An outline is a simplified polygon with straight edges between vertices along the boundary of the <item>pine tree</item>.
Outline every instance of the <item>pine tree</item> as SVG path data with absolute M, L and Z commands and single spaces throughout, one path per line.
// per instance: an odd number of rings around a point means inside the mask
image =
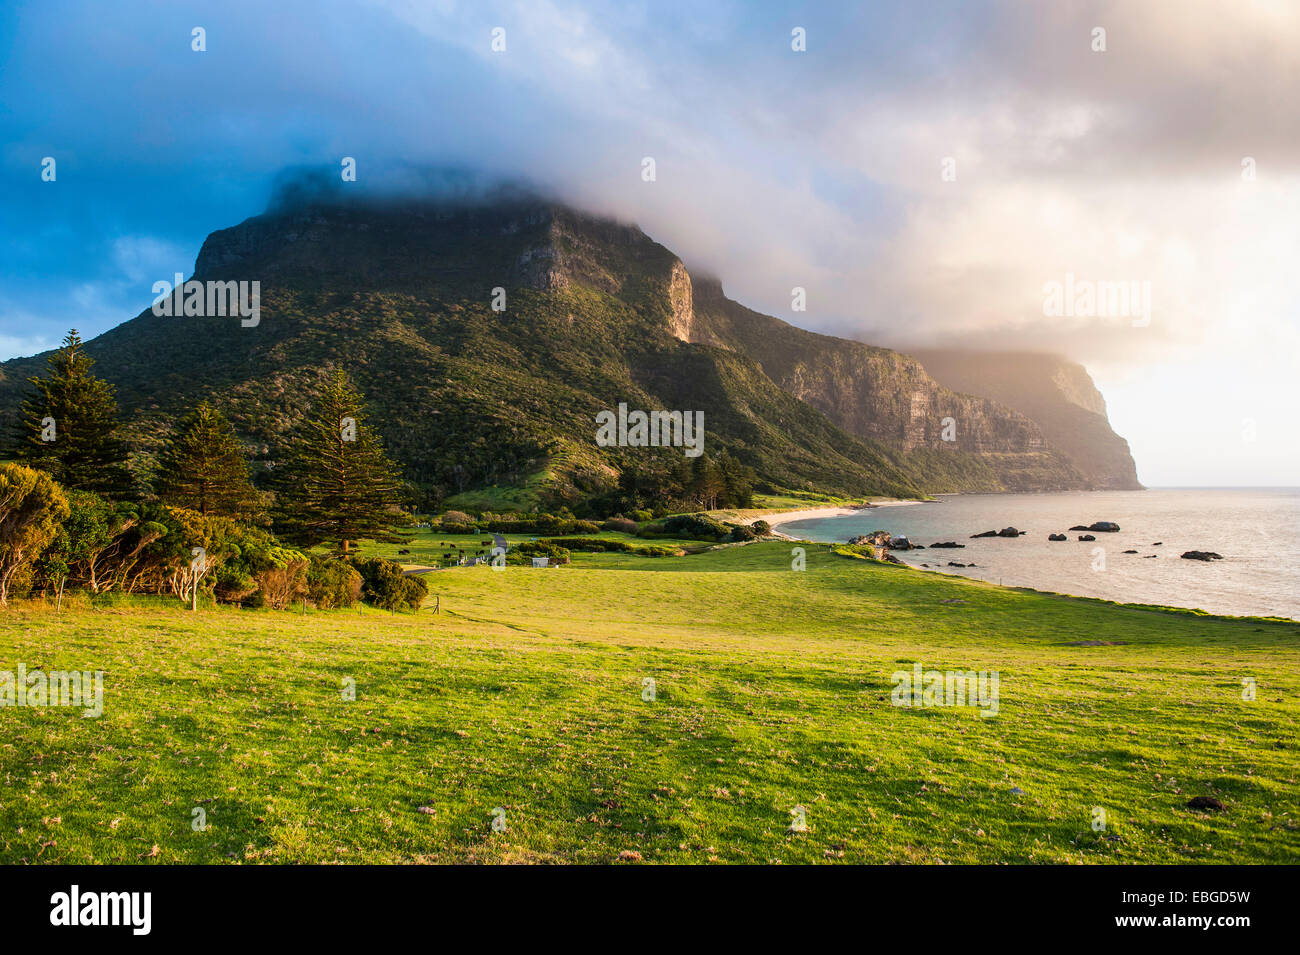
M 692 476 L 689 492 L 698 507 L 704 510 L 712 510 L 719 507 L 719 498 L 726 493 L 726 485 L 716 463 L 705 454 L 694 459 L 692 466 Z
M 181 421 L 173 438 L 160 454 L 155 489 L 162 502 L 194 510 L 206 516 L 227 517 L 251 523 L 262 523 L 263 498 L 250 482 L 248 462 L 229 422 L 221 412 L 204 402 Z
M 47 377 L 28 379 L 36 391 L 22 403 L 22 422 L 14 455 L 31 466 L 47 472 L 65 488 L 92 491 L 115 497 L 132 496 L 131 478 L 125 466 L 127 451 L 118 434 L 119 424 L 113 386 L 92 374 L 93 360 L 86 352 L 77 331 L 72 329 L 49 359 Z
M 386 455 L 376 435 L 362 423 L 363 398 L 341 370 L 331 376 L 312 412 L 291 441 L 285 465 L 278 470 L 276 529 L 284 538 L 308 547 L 331 541 L 346 555 L 351 542 L 360 540 L 403 541 L 393 531 L 407 522 L 397 508 L 402 498 L 402 484 L 395 466 Z
M 730 508 L 748 508 L 752 506 L 753 498 L 754 471 L 724 449 L 719 454 L 717 458 L 718 471 L 724 485 L 722 506 Z

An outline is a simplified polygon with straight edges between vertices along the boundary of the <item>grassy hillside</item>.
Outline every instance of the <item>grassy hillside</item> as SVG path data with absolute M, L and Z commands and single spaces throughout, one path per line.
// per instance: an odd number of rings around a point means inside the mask
M 764 543 L 675 558 L 579 554 L 568 568 L 449 569 L 427 577 L 442 613 L 185 611 L 172 604 L 73 606 L 61 614 L 28 605 L 0 616 L 0 667 L 105 669 L 105 714 L 96 721 L 65 709 L 0 709 L 0 862 L 608 862 L 633 853 L 646 862 L 1300 862 L 1299 624 L 1206 617 L 1001 589 L 983 583 L 839 557 L 809 544 L 806 572 L 791 571 L 791 544 Z M 973 709 L 907 709 L 890 705 L 890 674 L 917 661 L 937 669 L 996 669 L 1001 675 L 1000 713 L 982 720 Z M 1222 799 L 1225 811 L 1207 814 L 1185 807 L 1198 794 Z M 410 546 L 412 559 L 439 551 L 445 541 L 427 537 Z M 1248 675 L 1259 682 L 1258 700 L 1243 702 L 1240 683 Z M 805 807 L 808 832 L 789 831 L 794 806 Z M 1093 806 L 1107 809 L 1107 832 L 1090 828 Z M 356 702 L 340 699 L 343 678 L 356 679 Z M 207 831 L 190 829 L 195 807 L 207 811 Z M 657 699 L 641 699 L 646 678 L 656 681 Z M 504 810 L 505 831 L 490 827 L 496 809 Z

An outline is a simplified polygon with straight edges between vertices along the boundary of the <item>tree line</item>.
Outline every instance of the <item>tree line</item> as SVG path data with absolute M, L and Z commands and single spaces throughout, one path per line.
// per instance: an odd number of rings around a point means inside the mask
M 249 461 L 230 422 L 216 406 L 204 401 L 184 415 L 159 453 L 155 475 L 143 491 L 132 477 L 113 385 L 93 374 L 93 362 L 74 328 L 50 357 L 44 375 L 29 380 L 33 390 L 22 403 L 19 425 L 9 445 L 10 463 L 0 464 L 0 607 L 14 590 L 44 590 L 61 595 L 68 582 L 97 593 L 171 593 L 195 605 L 200 591 L 222 600 L 282 605 L 309 594 L 317 605 L 337 606 L 365 593 L 384 605 L 415 605 L 426 588 L 418 579 L 393 580 L 392 568 L 351 558 L 352 545 L 362 540 L 401 541 L 398 531 L 410 521 L 402 510 L 406 488 L 376 433 L 365 424 L 364 398 L 342 370 L 330 374 L 305 419 L 288 435 L 278 462 L 268 471 L 265 491 L 254 485 Z M 335 559 L 318 558 L 303 551 L 328 543 Z

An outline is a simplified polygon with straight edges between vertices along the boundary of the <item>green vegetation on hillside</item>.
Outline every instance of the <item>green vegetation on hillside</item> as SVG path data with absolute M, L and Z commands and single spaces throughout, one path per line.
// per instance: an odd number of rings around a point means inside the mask
M 583 215 L 553 203 L 532 199 L 485 205 L 285 205 L 207 238 L 194 271 L 198 280 L 263 277 L 260 321 L 254 329 L 228 318 L 138 316 L 85 346 L 117 390 L 142 484 L 174 422 L 204 400 L 227 415 L 249 447 L 260 487 L 287 454 L 285 440 L 326 387 L 330 367 L 345 370 L 368 397 L 373 423 L 424 511 L 453 508 L 598 511 L 623 493 L 619 476 L 631 467 L 669 485 L 682 448 L 601 448 L 595 444 L 595 415 L 626 403 L 630 409 L 703 412 L 706 456 L 750 469 L 758 492 L 794 491 L 845 497 L 915 497 L 926 492 L 1079 486 L 1082 478 L 1041 442 L 1033 422 L 1001 406 L 941 389 L 914 360 L 891 351 L 810 333 L 732 303 L 699 282 L 691 308 L 691 282 L 675 255 L 634 228 Z M 40 356 L 0 364 L 0 405 L 20 402 Z M 744 504 L 704 498 L 663 504 L 684 509 Z M 938 438 L 945 416 L 957 416 L 956 441 Z M 495 289 L 504 291 L 504 311 L 494 311 Z

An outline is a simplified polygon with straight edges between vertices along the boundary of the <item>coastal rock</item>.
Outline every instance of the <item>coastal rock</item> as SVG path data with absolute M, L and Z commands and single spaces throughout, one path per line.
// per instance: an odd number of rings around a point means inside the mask
M 1082 534 L 1078 536 L 1078 541 L 1096 541 L 1096 536 L 1089 534 Z
M 1119 532 L 1121 528 L 1117 523 L 1106 521 L 1098 521 L 1090 525 L 1087 530 L 1098 532 L 1114 533 Z
M 1123 551 L 1124 554 L 1134 554 L 1138 553 L 1138 551 L 1134 549 L 1128 549 Z
M 945 542 L 937 542 L 932 544 L 930 548 L 963 548 L 967 546 L 951 541 Z
M 967 566 L 966 564 L 952 561 L 949 561 L 947 566 L 963 568 Z
M 1027 532 L 1019 530 L 1012 526 L 1008 526 L 999 531 L 997 536 L 1005 538 L 1016 538 Z
M 1066 534 L 1049 534 L 1048 541 L 1066 541 L 1067 539 Z
M 913 546 L 908 538 L 904 536 L 892 537 L 888 546 L 892 549 L 901 550 L 911 550 Z
M 971 535 L 970 539 L 998 537 L 998 531 L 991 530 L 984 532 Z
M 1070 531 L 1085 531 L 1089 530 L 1089 527 L 1082 525 L 1076 525 L 1069 528 Z
M 1221 560 L 1223 559 L 1222 555 L 1214 552 L 1193 550 L 1185 552 L 1180 555 L 1182 559 L 1206 561 Z
M 888 531 L 878 530 L 869 534 L 856 536 L 849 538 L 848 544 L 852 546 L 868 545 L 878 547 L 894 547 L 891 535 Z

